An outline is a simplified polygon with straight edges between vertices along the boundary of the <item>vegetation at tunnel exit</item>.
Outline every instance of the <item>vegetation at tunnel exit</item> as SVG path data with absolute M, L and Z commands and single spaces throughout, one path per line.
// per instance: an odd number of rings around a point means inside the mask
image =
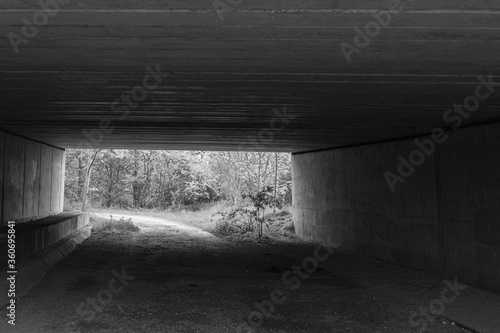
M 264 231 L 264 224 L 269 228 L 273 221 L 273 219 L 267 219 L 265 213 L 267 208 L 278 209 L 282 209 L 282 201 L 273 195 L 273 189 L 270 185 L 255 194 L 247 193 L 242 195 L 242 199 L 249 199 L 254 207 L 249 208 L 245 206 L 236 208 L 228 212 L 219 212 L 214 215 L 221 215 L 221 219 L 217 222 L 216 231 L 219 233 L 225 234 L 251 232 L 257 231 L 260 239 L 263 235 Z
M 291 204 L 291 182 L 290 153 L 236 152 L 170 151 L 146 150 L 68 150 L 66 156 L 65 210 L 87 210 L 91 208 L 109 208 L 141 210 L 186 210 L 197 211 L 201 206 L 211 203 L 226 202 L 234 208 L 241 208 L 248 204 L 255 203 L 256 196 L 262 195 L 264 189 L 269 202 L 258 208 L 260 213 L 272 203 L 276 207 Z M 254 216 L 258 220 L 263 216 Z
M 124 217 L 118 218 L 116 216 L 110 215 L 109 219 L 92 215 L 91 218 L 91 223 L 94 232 L 138 232 L 139 228 L 133 222 L 131 218 L 125 219 Z

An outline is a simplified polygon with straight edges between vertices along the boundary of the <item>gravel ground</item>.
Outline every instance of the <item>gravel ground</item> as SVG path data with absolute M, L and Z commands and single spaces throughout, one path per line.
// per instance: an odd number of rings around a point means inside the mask
M 318 253 L 323 261 L 315 268 L 313 260 L 316 244 L 302 242 L 295 239 L 261 242 L 216 236 L 192 227 L 155 218 L 133 216 L 134 222 L 141 228 L 140 232 L 112 233 L 94 233 L 69 256 L 55 266 L 32 292 L 18 302 L 16 327 L 7 325 L 6 310 L 0 325 L 0 332 L 93 332 L 187 332 L 284 332 L 374 333 L 393 332 L 404 333 L 419 332 L 424 323 L 413 327 L 409 321 L 410 315 L 439 295 L 444 286 L 440 279 L 426 274 L 336 251 L 331 254 L 323 247 Z M 444 317 L 432 317 L 432 321 L 426 319 L 427 332 L 450 333 L 465 332 L 458 325 Z M 292 266 L 300 267 L 305 262 L 305 267 L 292 272 Z

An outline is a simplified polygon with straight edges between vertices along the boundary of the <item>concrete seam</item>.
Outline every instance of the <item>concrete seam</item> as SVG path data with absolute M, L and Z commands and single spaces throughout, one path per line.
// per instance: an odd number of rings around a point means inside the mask
M 447 243 L 445 234 L 446 230 L 444 220 L 442 205 L 442 192 L 441 169 L 440 161 L 441 157 L 441 146 L 436 147 L 436 152 L 434 156 L 435 161 L 434 161 L 436 194 L 437 216 L 439 225 L 440 233 L 440 248 L 441 264 L 442 266 L 441 273 L 444 278 L 448 273 L 446 257 L 446 250 L 445 250 Z
M 54 169 L 53 160 L 53 149 L 50 149 L 50 178 L 49 185 L 50 189 L 49 194 L 49 201 L 48 214 L 51 215 L 52 211 L 52 185 L 53 167 Z
M 23 161 L 24 159 L 23 168 L 23 184 L 22 193 L 23 191 L 22 200 L 22 210 L 21 208 L 22 214 L 22 216 L 23 220 L 26 216 L 25 207 L 25 198 L 26 192 L 25 194 L 26 182 L 26 167 L 28 154 L 27 153 L 27 147 L 28 143 L 26 139 L 24 139 L 24 156 Z
M 61 150 L 64 150 L 64 148 L 58 147 L 54 145 L 43 142 L 42 141 L 31 138 L 28 137 L 23 135 L 17 134 L 13 132 L 3 129 L 5 128 L 0 128 L 0 131 L 2 131 L 8 134 L 19 137 L 25 139 L 29 140 L 42 144 Z
M 60 189 L 60 194 L 58 199 L 59 203 L 59 211 L 62 212 L 64 211 L 64 206 L 65 186 L 65 180 L 66 172 L 65 174 L 66 168 L 66 150 L 62 150 L 64 151 L 61 154 L 61 173 L 60 178 L 61 176 L 60 182 L 61 180 Z
M 40 216 L 41 208 L 40 208 L 42 200 L 41 201 L 42 191 L 42 146 L 40 145 L 39 149 L 38 170 L 39 168 L 38 193 L 38 199 L 37 212 L 37 216 Z
M 292 155 L 298 155 L 312 153 L 328 151 L 344 149 L 374 145 L 401 141 L 427 137 L 431 136 L 433 134 L 430 133 L 426 134 L 404 137 L 391 139 L 371 142 L 367 142 L 356 144 L 342 146 L 336 147 L 322 148 L 313 150 L 294 152 L 292 152 Z M 492 124 L 500 124 L 500 118 L 498 118 L 493 120 L 489 121 L 482 122 L 477 124 L 466 125 L 462 126 L 460 130 L 464 129 L 469 128 L 479 127 Z M 457 132 L 451 128 L 441 128 L 447 133 L 452 133 Z
M 59 12 L 66 13 L 95 13 L 118 14 L 136 13 L 151 14 L 213 14 L 216 12 L 212 9 L 162 9 L 164 8 L 148 9 L 137 8 L 129 9 L 114 9 L 108 8 L 106 9 L 60 9 Z M 243 13 L 257 14 L 276 12 L 280 14 L 366 14 L 387 13 L 391 12 L 390 10 L 370 9 L 290 9 L 285 8 L 277 9 L 250 9 L 238 10 Z M 499 15 L 500 11 L 493 9 L 407 9 L 403 9 L 400 13 L 405 14 L 446 15 L 466 14 L 477 15 Z M 30 13 L 39 12 L 38 8 L 32 9 L 0 9 L 0 13 Z

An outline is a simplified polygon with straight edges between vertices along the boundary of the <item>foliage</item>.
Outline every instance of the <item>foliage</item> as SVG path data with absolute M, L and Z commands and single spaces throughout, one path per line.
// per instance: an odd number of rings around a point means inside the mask
M 262 190 L 255 195 L 250 193 L 244 194 L 242 198 L 249 198 L 253 204 L 254 210 L 250 211 L 249 213 L 253 214 L 258 225 L 259 239 L 263 234 L 263 225 L 266 224 L 265 214 L 266 208 L 282 208 L 281 200 L 277 196 L 273 195 L 273 189 L 271 186 L 267 186 Z M 260 213 L 262 210 L 262 216 Z M 269 221 L 266 222 L 269 223 Z
M 114 219 L 112 215 L 110 215 L 110 219 L 106 219 L 94 216 L 91 219 L 91 223 L 95 232 L 137 232 L 140 230 L 133 222 L 131 218 L 126 220 L 123 216 L 119 219 Z
M 131 209 L 106 208 L 102 209 L 96 209 L 95 212 L 105 212 L 114 216 L 130 215 L 132 216 L 149 216 L 168 221 L 173 221 L 192 226 L 208 232 L 214 233 L 216 221 L 212 216 L 218 211 L 223 211 L 229 207 L 228 202 L 224 201 L 217 201 L 219 202 L 207 203 L 202 203 L 195 205 L 186 207 L 180 210 L 176 209 L 163 210 L 161 209 L 151 209 L 145 210 L 139 209 L 135 210 Z
M 280 196 L 284 200 L 282 204 L 291 204 L 291 183 L 290 154 L 282 153 L 242 152 L 214 152 L 209 153 L 210 159 L 210 165 L 219 185 L 221 196 L 227 198 L 232 201 L 235 206 L 240 206 L 243 193 L 256 193 L 261 189 L 267 186 L 277 187 L 277 191 L 283 192 Z M 290 182 L 290 187 L 286 186 L 286 182 Z
M 221 217 L 216 226 L 216 231 L 221 234 L 243 233 L 249 231 L 253 232 L 257 230 L 259 238 L 263 236 L 263 227 L 265 224 L 268 228 L 273 221 L 272 219 L 266 219 L 265 213 L 267 208 L 275 208 L 282 209 L 282 199 L 276 195 L 274 195 L 274 191 L 271 186 L 267 186 L 256 194 L 246 193 L 242 195 L 242 199 L 248 199 L 253 206 L 250 208 L 242 207 L 233 209 L 228 212 L 218 212 L 214 215 L 220 215 Z
M 237 233 L 254 232 L 258 227 L 256 223 L 256 211 L 246 208 L 238 208 L 232 210 L 228 212 L 218 212 L 213 215 L 214 216 L 220 215 L 221 217 L 216 223 L 215 233 L 224 235 L 228 235 Z
M 271 188 L 272 195 L 279 199 L 281 205 L 291 204 L 291 187 L 290 154 L 284 153 L 220 152 L 136 150 L 103 150 L 98 153 L 87 150 L 67 150 L 66 189 L 66 208 L 81 206 L 82 198 L 88 198 L 89 205 L 95 208 L 144 209 L 158 209 L 162 210 L 173 209 L 194 209 L 202 204 L 228 199 L 237 209 L 247 200 L 252 200 L 250 194 L 257 193 L 258 189 Z M 86 196 L 84 192 L 85 176 L 89 170 L 89 166 L 93 166 Z M 241 195 L 247 193 L 246 197 Z

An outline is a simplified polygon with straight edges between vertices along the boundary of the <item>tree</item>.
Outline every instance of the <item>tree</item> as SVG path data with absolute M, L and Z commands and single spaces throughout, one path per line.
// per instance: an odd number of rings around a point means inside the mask
M 214 200 L 227 199 L 235 206 L 243 205 L 242 193 L 258 193 L 260 189 L 270 186 L 273 188 L 273 198 L 278 198 L 285 204 L 291 197 L 291 189 L 290 154 L 280 153 L 174 151 L 137 150 L 67 150 L 66 195 L 68 205 L 75 204 L 85 210 L 89 204 L 107 207 L 115 206 L 139 209 L 146 208 L 166 209 L 175 207 L 194 206 Z
M 90 181 L 93 167 L 97 157 L 101 150 L 90 150 L 86 153 L 88 153 L 88 161 L 87 166 L 85 172 L 84 185 L 82 194 L 81 205 L 81 212 L 85 212 L 87 208 L 87 198 Z

